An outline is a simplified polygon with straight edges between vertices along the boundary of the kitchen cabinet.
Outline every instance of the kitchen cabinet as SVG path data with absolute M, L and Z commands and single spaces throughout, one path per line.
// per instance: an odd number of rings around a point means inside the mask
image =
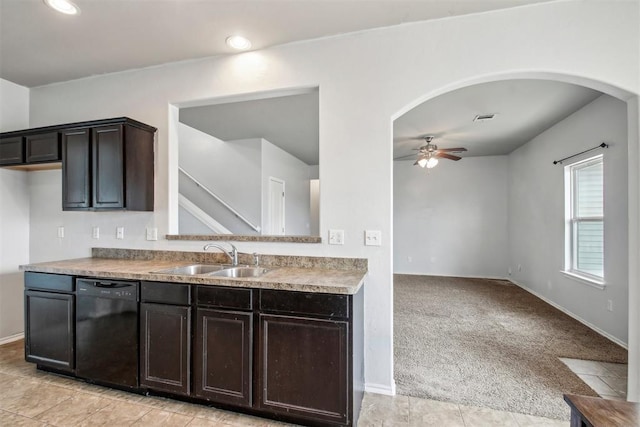
M 4 166 L 20 164 L 24 163 L 24 150 L 23 143 L 24 145 L 23 137 L 19 136 L 7 137 L 0 138 L 0 165 Z
M 246 407 L 252 406 L 253 329 L 252 290 L 197 286 L 197 299 L 194 358 L 195 362 L 194 376 L 195 396 L 209 401 Z
M 154 136 L 156 128 L 125 117 L 50 126 L 0 133 L 0 166 L 29 170 L 49 169 L 62 167 L 62 210 L 113 210 L 152 211 L 154 207 Z
M 27 272 L 25 276 L 25 359 L 38 365 L 72 373 L 75 366 L 75 303 L 75 288 L 73 276 Z
M 46 163 L 61 162 L 60 137 L 59 132 L 53 131 L 22 135 L 18 135 L 9 137 L 5 136 L 0 137 L 0 165 L 17 167 L 35 165 Z
M 190 305 L 191 294 L 189 285 L 158 282 L 142 282 L 141 287 L 140 322 L 140 366 L 141 372 L 140 385 L 149 389 L 187 396 L 191 395 L 191 309 Z
M 153 131 L 124 122 L 99 126 L 65 129 L 62 136 L 63 156 L 62 166 L 63 176 L 63 210 L 83 210 L 122 209 L 144 211 L 153 211 Z
M 293 415 L 340 424 L 348 424 L 351 414 L 351 400 L 349 394 L 351 387 L 351 356 L 349 314 L 349 296 L 261 290 L 260 307 L 259 358 L 259 408 L 283 414 Z
M 27 164 L 46 162 L 57 162 L 61 161 L 60 133 L 56 131 L 54 132 L 50 132 L 25 136 L 25 160 Z

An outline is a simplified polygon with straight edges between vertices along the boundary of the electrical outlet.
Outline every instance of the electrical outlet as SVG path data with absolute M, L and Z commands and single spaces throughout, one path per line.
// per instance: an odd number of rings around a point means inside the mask
M 334 245 L 343 245 L 344 243 L 344 231 L 342 230 L 329 230 L 329 244 Z
M 59 226 L 57 229 L 57 237 L 61 239 L 64 238 L 64 228 L 63 226 Z
M 510 277 L 512 274 L 512 268 L 510 267 L 509 266 L 507 272 Z
M 116 239 L 124 239 L 124 227 L 117 227 L 116 232 Z
M 98 239 L 100 238 L 100 234 L 99 227 L 95 226 L 94 226 L 92 230 L 92 236 L 94 239 Z
M 365 230 L 365 245 L 370 246 L 381 246 L 381 231 L 377 230 Z
M 607 310 L 611 312 L 613 311 L 613 305 L 612 300 L 608 299 L 610 300 L 607 300 Z
M 146 240 L 153 241 L 157 241 L 158 239 L 158 229 L 154 227 L 150 227 L 146 228 Z

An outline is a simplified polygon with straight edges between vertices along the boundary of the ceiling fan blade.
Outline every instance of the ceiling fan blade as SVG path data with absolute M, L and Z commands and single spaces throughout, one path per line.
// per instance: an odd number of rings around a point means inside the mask
M 416 155 L 417 154 L 414 153 L 410 154 L 394 158 L 393 160 L 397 160 L 404 159 L 410 157 L 415 157 Z
M 458 148 L 442 148 L 438 149 L 438 151 L 451 152 L 463 152 L 468 150 L 465 148 L 460 147 Z
M 445 153 L 440 152 L 435 154 L 435 157 L 444 158 L 452 160 L 457 161 L 461 159 L 461 157 Z

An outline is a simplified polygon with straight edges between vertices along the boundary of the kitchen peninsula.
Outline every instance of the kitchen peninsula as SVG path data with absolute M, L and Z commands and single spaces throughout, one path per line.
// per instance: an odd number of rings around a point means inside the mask
M 207 274 L 184 274 L 184 266 L 207 267 L 221 271 L 253 268 L 255 258 L 248 254 L 238 254 L 239 267 L 225 265 L 228 260 L 225 254 L 216 252 L 184 252 L 93 248 L 92 258 L 86 258 L 25 265 L 25 358 L 42 369 L 76 377 L 82 380 L 144 394 L 157 394 L 285 421 L 309 425 L 344 426 L 356 425 L 364 388 L 363 327 L 363 298 L 367 261 L 363 259 L 260 255 L 260 274 L 255 277 L 237 277 Z M 125 348 L 132 350 L 129 359 L 124 359 Z

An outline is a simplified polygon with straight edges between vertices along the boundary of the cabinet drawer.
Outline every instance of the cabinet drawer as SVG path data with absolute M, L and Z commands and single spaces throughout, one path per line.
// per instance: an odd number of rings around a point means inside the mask
M 267 312 L 294 314 L 317 315 L 324 316 L 345 318 L 349 317 L 349 295 L 343 295 L 277 291 L 268 290 L 260 290 L 260 311 Z
M 38 289 L 62 292 L 75 292 L 75 287 L 74 281 L 72 276 L 44 273 L 30 272 L 25 272 L 24 281 L 26 289 Z
M 61 160 L 60 140 L 60 134 L 57 132 L 44 133 L 46 134 L 31 135 L 26 137 L 26 163 L 49 162 L 53 162 Z
M 24 163 L 23 137 L 13 137 L 11 138 L 3 138 L 0 142 L 0 165 L 8 165 Z
M 141 285 L 141 302 L 152 302 L 179 305 L 191 305 L 191 286 L 187 284 L 183 284 L 164 282 L 151 282 L 143 281 Z
M 252 299 L 252 289 L 238 289 L 225 287 L 203 286 L 197 286 L 196 302 L 198 306 L 204 306 L 221 308 L 238 309 L 250 310 L 253 308 Z

